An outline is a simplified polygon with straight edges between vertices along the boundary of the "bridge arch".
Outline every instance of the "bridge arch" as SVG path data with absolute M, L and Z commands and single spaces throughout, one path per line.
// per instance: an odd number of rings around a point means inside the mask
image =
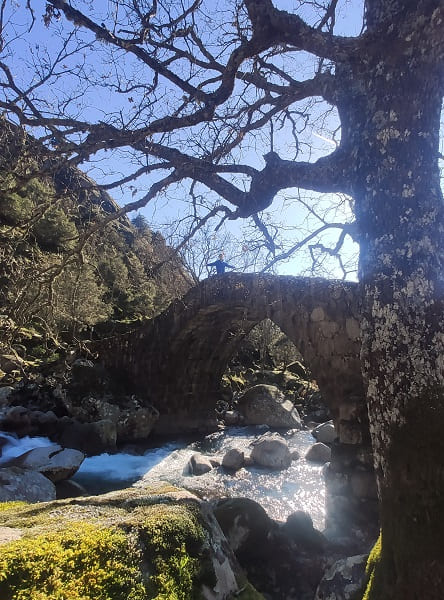
M 190 290 L 184 298 L 177 300 L 162 314 L 137 330 L 113 341 L 111 348 L 102 347 L 104 362 L 127 373 L 139 394 L 155 405 L 161 414 L 157 431 L 161 433 L 182 433 L 187 430 L 210 429 L 215 423 L 214 407 L 219 396 L 219 387 L 222 376 L 231 357 L 235 355 L 245 337 L 253 327 L 267 317 L 277 324 L 299 350 L 317 382 L 334 417 L 338 419 L 341 403 L 352 397 L 363 397 L 363 387 L 360 369 L 359 306 L 358 283 L 299 277 L 231 273 L 209 278 Z

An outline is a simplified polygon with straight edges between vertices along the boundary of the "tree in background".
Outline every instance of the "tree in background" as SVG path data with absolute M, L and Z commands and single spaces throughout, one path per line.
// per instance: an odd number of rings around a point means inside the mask
M 359 278 L 362 291 L 362 361 L 381 504 L 382 554 L 366 599 L 390 600 L 441 599 L 444 586 L 443 513 L 444 483 L 444 318 L 443 314 L 444 212 L 438 164 L 440 117 L 444 87 L 444 7 L 441 0 L 365 0 L 363 32 L 353 37 L 334 34 L 342 2 L 298 2 L 286 11 L 270 0 L 116 1 L 93 3 L 48 0 L 44 19 L 51 28 L 51 43 L 59 39 L 58 49 L 48 53 L 33 37 L 40 8 L 30 0 L 28 8 L 31 32 L 3 7 L 2 109 L 24 127 L 32 127 L 52 152 L 71 165 L 114 157 L 131 155 L 133 171 L 105 184 L 110 188 L 131 183 L 136 198 L 121 211 L 137 210 L 159 195 L 165 199 L 182 183 L 189 185 L 189 202 L 197 225 L 217 216 L 223 221 L 252 217 L 271 246 L 269 231 L 260 217 L 285 189 L 296 188 L 324 193 L 340 193 L 353 198 L 354 222 L 325 219 L 325 231 L 335 229 L 340 233 L 329 249 L 335 252 L 348 235 L 360 245 Z M 301 136 L 310 121 L 322 123 L 330 141 L 322 154 L 311 152 Z M 11 55 L 28 38 L 30 71 L 15 72 Z M 335 107 L 340 120 L 340 138 L 329 118 L 328 106 Z M 309 211 L 311 198 L 301 197 Z

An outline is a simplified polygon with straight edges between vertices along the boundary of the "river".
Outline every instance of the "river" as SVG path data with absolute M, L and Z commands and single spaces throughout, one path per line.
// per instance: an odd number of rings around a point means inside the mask
M 261 504 L 272 518 L 282 521 L 291 513 L 297 510 L 304 510 L 311 515 L 315 527 L 323 530 L 325 513 L 325 488 L 321 466 L 306 461 L 304 457 L 308 449 L 315 441 L 310 432 L 293 430 L 284 434 L 291 451 L 297 450 L 302 457 L 292 463 L 288 469 L 276 471 L 254 467 L 243 468 L 234 475 L 219 467 L 201 476 L 190 476 L 186 471 L 186 466 L 191 455 L 198 452 L 210 456 L 221 458 L 226 451 L 233 447 L 248 451 L 249 444 L 265 431 L 263 427 L 235 427 L 222 430 L 190 443 L 184 440 L 169 441 L 150 448 L 139 445 L 123 448 L 118 453 L 104 454 L 86 458 L 73 479 L 85 487 L 88 493 L 97 494 L 134 485 L 139 486 L 149 485 L 152 480 L 162 480 L 188 489 L 207 499 L 224 496 L 241 496 L 250 498 Z M 17 438 L 10 434 L 1 434 L 6 440 L 0 460 L 0 464 L 35 447 L 52 445 L 47 438 Z

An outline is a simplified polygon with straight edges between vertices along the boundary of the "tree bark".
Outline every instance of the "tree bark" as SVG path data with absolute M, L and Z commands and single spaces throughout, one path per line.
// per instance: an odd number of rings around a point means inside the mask
M 344 135 L 343 142 L 356 157 L 353 191 L 360 242 L 360 280 L 363 287 L 362 366 L 367 389 L 368 407 L 381 507 L 382 551 L 372 583 L 365 596 L 367 600 L 442 600 L 444 592 L 444 320 L 443 312 L 444 210 L 438 170 L 438 140 L 442 93 L 439 76 L 429 67 L 392 53 L 381 42 L 381 54 L 372 54 L 366 65 L 349 63 L 338 66 L 337 73 L 349 90 L 338 99 Z

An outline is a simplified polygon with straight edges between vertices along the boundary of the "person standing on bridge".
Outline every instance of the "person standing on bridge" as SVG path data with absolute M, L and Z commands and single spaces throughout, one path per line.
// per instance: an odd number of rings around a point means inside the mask
M 219 274 L 224 274 L 226 268 L 234 269 L 237 268 L 233 266 L 228 264 L 229 263 L 224 262 L 224 255 L 225 254 L 221 253 L 219 255 L 219 259 L 212 263 L 208 263 L 207 266 L 216 268 L 216 273 Z

